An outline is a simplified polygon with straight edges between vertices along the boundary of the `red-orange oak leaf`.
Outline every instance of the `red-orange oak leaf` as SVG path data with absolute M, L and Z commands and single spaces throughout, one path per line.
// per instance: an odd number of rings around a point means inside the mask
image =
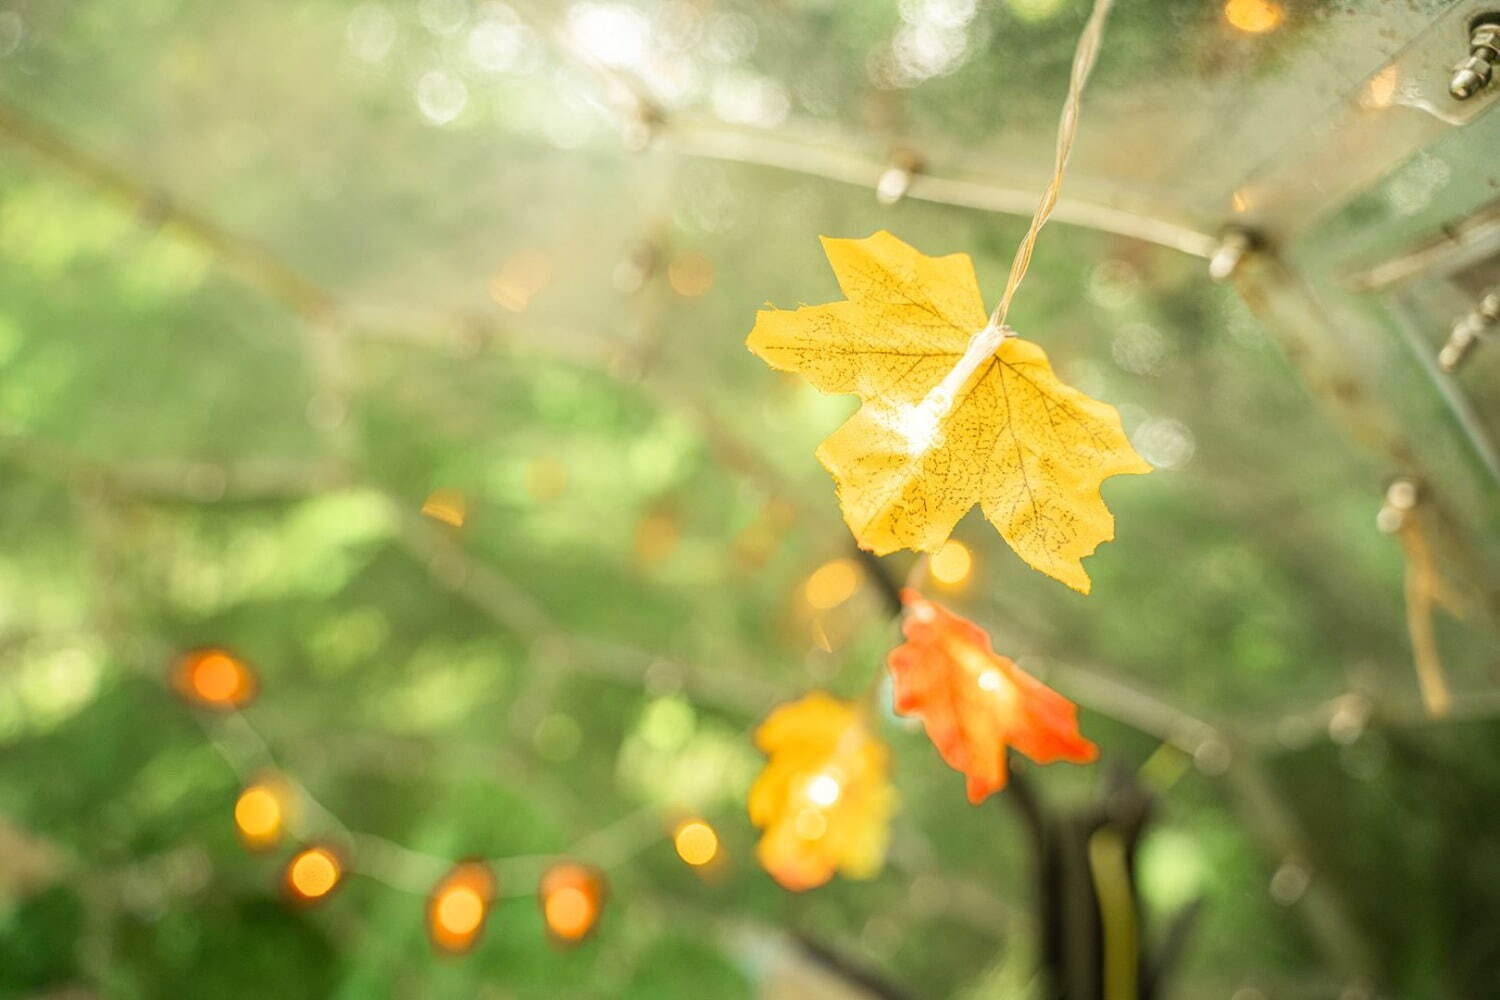
M 1097 747 L 1078 732 L 1075 704 L 994 652 L 984 629 L 927 599 L 911 588 L 901 592 L 906 611 L 903 621 L 904 642 L 887 657 L 894 681 L 894 707 L 898 714 L 921 718 L 929 737 L 947 764 L 966 775 L 968 799 L 976 805 L 1007 783 L 1006 750 L 1008 745 L 1041 764 L 1062 760 L 1083 764 L 1097 759 Z

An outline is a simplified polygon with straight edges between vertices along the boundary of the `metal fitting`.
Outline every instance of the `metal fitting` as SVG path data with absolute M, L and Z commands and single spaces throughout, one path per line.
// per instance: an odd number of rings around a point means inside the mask
M 1208 267 L 1210 279 L 1216 282 L 1223 282 L 1232 277 L 1247 255 L 1255 248 L 1257 241 L 1254 235 L 1250 231 L 1237 227 L 1228 227 L 1222 232 L 1219 244 L 1210 258 Z
M 1418 505 L 1421 493 L 1421 487 L 1417 481 L 1409 477 L 1401 476 L 1390 481 L 1387 485 L 1382 504 L 1376 519 L 1377 528 L 1383 533 L 1392 534 L 1399 532 L 1405 525 L 1408 518 Z
M 1447 373 L 1454 373 L 1465 363 L 1477 345 L 1489 336 L 1500 321 L 1500 286 L 1486 291 L 1473 309 L 1456 320 L 1438 356 L 1439 366 Z
M 1449 85 L 1450 95 L 1457 100 L 1468 100 L 1491 83 L 1496 62 L 1500 62 L 1500 13 L 1483 15 L 1483 20 L 1473 24 L 1469 41 L 1470 54 L 1454 66 Z
M 922 157 L 914 151 L 901 149 L 893 153 L 891 163 L 882 173 L 876 183 L 875 193 L 877 202 L 884 207 L 894 205 L 905 197 L 917 175 L 921 172 L 923 165 Z

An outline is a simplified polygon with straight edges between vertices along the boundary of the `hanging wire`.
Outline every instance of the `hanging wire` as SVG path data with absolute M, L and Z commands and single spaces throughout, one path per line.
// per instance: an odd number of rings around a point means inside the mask
M 452 859 L 415 850 L 378 835 L 352 829 L 315 797 L 300 780 L 280 766 L 268 743 L 245 714 L 235 709 L 224 714 L 218 725 L 200 718 L 207 738 L 245 786 L 261 775 L 273 772 L 293 793 L 298 807 L 287 822 L 287 832 L 296 840 L 311 841 L 327 835 L 345 843 L 350 851 L 348 870 L 407 893 L 427 895 L 437 881 L 457 863 Z M 547 866 L 568 859 L 585 859 L 602 870 L 617 868 L 665 837 L 665 825 L 656 807 L 644 806 L 582 837 L 564 852 L 504 856 L 482 860 L 499 882 L 496 898 L 531 895 Z
M 1053 173 L 1015 255 L 1004 292 L 991 317 L 988 326 L 993 329 L 1003 329 L 1007 313 L 1013 297 L 1028 269 L 1039 232 L 1056 207 L 1079 121 L 1082 92 L 1092 72 L 1102 40 L 1105 22 L 1113 5 L 1113 0 L 1095 0 L 1090 16 L 1078 40 L 1073 59 L 1068 92 L 1065 98 L 1059 122 Z

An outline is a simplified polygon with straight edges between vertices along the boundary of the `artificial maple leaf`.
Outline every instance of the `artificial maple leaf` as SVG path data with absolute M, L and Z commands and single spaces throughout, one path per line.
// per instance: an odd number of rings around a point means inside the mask
M 935 552 L 975 502 L 1026 563 L 1086 594 L 1091 584 L 1080 560 L 1114 535 L 1114 520 L 1099 494 L 1100 483 L 1114 475 L 1152 471 L 1128 444 L 1117 411 L 1058 380 L 1041 348 L 989 323 L 969 256 L 927 257 L 884 230 L 864 239 L 823 239 L 823 248 L 847 299 L 823 305 L 760 311 L 746 346 L 774 368 L 801 374 L 822 392 L 859 395 L 864 405 L 820 446 L 817 456 L 833 476 L 845 519 L 860 545 L 881 555 L 902 548 Z
M 855 703 L 838 700 L 822 692 L 815 692 L 776 708 L 755 732 L 756 745 L 770 758 L 749 792 L 750 820 L 764 832 L 756 850 L 760 863 L 782 886 L 795 892 L 813 888 L 829 880 L 836 870 L 851 878 L 871 878 L 883 864 L 888 838 L 888 823 L 895 799 L 888 780 L 888 749 L 869 731 L 863 710 Z
M 947 764 L 966 775 L 968 800 L 975 804 L 1005 786 L 1007 745 L 1042 764 L 1063 760 L 1084 764 L 1097 759 L 1097 747 L 1078 732 L 1075 704 L 1020 669 L 1013 661 L 994 652 L 986 631 L 908 588 L 901 593 L 906 610 L 902 628 L 907 641 L 888 654 L 894 685 L 894 707 L 898 714 L 921 717 L 929 737 Z

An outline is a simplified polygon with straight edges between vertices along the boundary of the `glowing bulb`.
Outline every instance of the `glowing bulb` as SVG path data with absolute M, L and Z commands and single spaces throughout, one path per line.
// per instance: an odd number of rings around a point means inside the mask
M 547 930 L 556 942 L 563 944 L 573 944 L 583 939 L 592 929 L 598 918 L 603 898 L 603 880 L 599 873 L 590 867 L 570 862 L 564 862 L 553 866 L 544 874 L 539 886 L 539 898 Z
M 215 653 L 201 659 L 194 668 L 192 680 L 196 692 L 205 700 L 219 702 L 227 702 L 233 698 L 239 686 L 238 672 L 234 664 L 227 656 Z
M 484 913 L 484 903 L 476 890 L 468 886 L 459 886 L 449 890 L 441 896 L 436 909 L 436 919 L 446 931 L 455 935 L 468 935 L 478 928 Z
M 272 846 L 280 839 L 285 819 L 285 812 L 280 791 L 267 782 L 257 782 L 243 790 L 235 803 L 233 819 L 245 845 L 253 849 L 263 849 Z
M 190 652 L 179 659 L 174 669 L 173 681 L 176 688 L 183 697 L 201 706 L 225 710 L 240 707 L 252 699 L 257 689 L 257 680 L 252 668 L 227 651 L 217 648 L 207 648 Z
M 445 952 L 458 953 L 470 949 L 482 931 L 495 890 L 494 878 L 488 868 L 480 862 L 470 861 L 457 864 L 438 884 L 429 899 L 427 910 L 427 923 L 430 937 L 435 947 Z
M 293 856 L 286 869 L 285 883 L 292 895 L 301 901 L 310 902 L 326 897 L 340 883 L 342 876 L 342 867 L 336 855 L 327 848 L 315 846 L 304 849 Z
M 804 595 L 808 604 L 816 610 L 825 611 L 838 606 L 853 596 L 860 584 L 858 567 L 852 559 L 840 559 L 826 563 L 811 574 L 805 584 Z
M 689 820 L 679 825 L 674 836 L 674 845 L 681 859 L 689 865 L 698 866 L 706 865 L 718 855 L 719 839 L 712 827 L 702 820 Z
M 810 801 L 819 806 L 828 807 L 838 800 L 842 790 L 840 782 L 832 775 L 824 773 L 816 776 L 807 783 L 805 794 Z
M 1233 27 L 1241 31 L 1252 34 L 1264 33 L 1277 27 L 1284 19 L 1284 11 L 1280 4 L 1270 0 L 1227 0 L 1223 9 L 1225 19 Z
M 965 583 L 970 575 L 973 564 L 973 559 L 969 549 L 962 543 L 955 540 L 949 540 L 930 558 L 929 570 L 934 580 L 944 586 L 956 588 Z

